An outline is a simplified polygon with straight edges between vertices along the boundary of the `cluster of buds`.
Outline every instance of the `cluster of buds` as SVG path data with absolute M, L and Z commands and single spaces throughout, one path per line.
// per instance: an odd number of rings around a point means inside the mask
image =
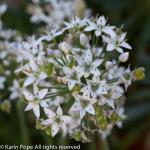
M 87 142 L 91 140 L 86 137 L 93 134 L 96 132 L 100 133 L 105 138 L 111 131 L 115 125 L 122 127 L 122 122 L 126 117 L 124 110 L 125 93 L 133 80 L 140 80 L 144 78 L 144 68 L 137 68 L 131 72 L 130 65 L 124 68 L 123 63 L 127 62 L 131 51 L 131 47 L 127 42 L 126 37 L 126 33 L 122 32 L 122 28 L 118 28 L 114 26 L 110 26 L 104 16 L 91 19 L 85 18 L 81 19 L 76 16 L 72 21 L 64 23 L 64 27 L 60 29 L 53 29 L 46 32 L 47 34 L 41 36 L 36 39 L 35 38 L 28 42 L 23 42 L 19 49 L 20 55 L 23 59 L 22 66 L 15 71 L 18 75 L 22 93 L 24 95 L 26 106 L 25 111 L 32 110 L 34 113 L 37 120 L 37 128 L 44 130 L 53 137 L 60 132 L 64 135 L 68 135 L 79 141 Z

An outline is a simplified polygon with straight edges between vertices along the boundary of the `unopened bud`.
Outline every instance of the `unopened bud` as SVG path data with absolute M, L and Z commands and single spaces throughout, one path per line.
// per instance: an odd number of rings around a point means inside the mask
M 59 48 L 66 54 L 68 54 L 69 53 L 71 48 L 69 44 L 65 42 L 63 42 L 59 44 Z
M 141 80 L 145 78 L 145 69 L 142 67 L 138 68 L 133 71 L 133 78 L 136 80 Z
M 85 47 L 88 47 L 89 46 L 89 42 L 88 37 L 84 34 L 80 34 L 80 44 Z
M 109 61 L 108 60 L 105 64 L 105 68 L 108 70 L 112 68 L 113 66 L 113 62 Z

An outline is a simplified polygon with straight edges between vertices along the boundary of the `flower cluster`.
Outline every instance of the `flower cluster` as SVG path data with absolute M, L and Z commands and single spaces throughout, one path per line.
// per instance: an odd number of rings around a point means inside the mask
M 14 72 L 16 69 L 18 62 L 22 61 L 21 60 L 19 54 L 18 56 L 15 48 L 16 46 L 17 41 L 21 41 L 21 37 L 18 36 L 16 31 L 14 30 L 9 29 L 5 29 L 4 25 L 1 18 L 4 13 L 6 12 L 7 8 L 8 7 L 4 4 L 1 5 L 0 6 L 0 94 L 0 109 L 7 112 L 10 112 L 11 104 L 10 105 L 10 100 L 14 100 L 18 98 L 19 95 L 18 90 L 19 86 L 17 80 L 15 80 L 15 76 Z M 16 42 L 12 42 L 15 41 L 16 41 Z
M 25 111 L 31 110 L 32 109 L 37 119 L 37 128 L 44 130 L 53 137 L 60 132 L 64 135 L 69 135 L 79 141 L 88 142 L 90 139 L 86 137 L 96 132 L 99 132 L 103 137 L 107 136 L 115 125 L 122 127 L 122 122 L 126 117 L 124 110 L 125 93 L 133 80 L 140 80 L 144 78 L 144 68 L 137 68 L 131 72 L 130 65 L 124 68 L 123 63 L 127 62 L 131 51 L 131 47 L 127 42 L 126 37 L 126 33 L 122 32 L 122 28 L 118 28 L 114 26 L 110 26 L 104 16 L 91 19 L 85 18 L 81 19 L 76 16 L 71 22 L 64 22 L 65 26 L 60 30 L 56 29 L 52 29 L 46 32 L 46 34 L 41 36 L 36 39 L 35 38 L 28 42 L 23 42 L 19 51 L 22 58 L 24 59 L 22 65 L 15 71 L 18 73 L 21 90 L 27 104 Z
M 32 23 L 38 23 L 42 22 L 46 24 L 47 25 L 52 25 L 58 26 L 62 25 L 65 20 L 69 20 L 71 19 L 73 15 L 82 16 L 86 16 L 90 14 L 90 12 L 88 9 L 84 9 L 86 8 L 86 6 L 83 0 L 42 0 L 44 1 L 36 0 L 32 0 L 32 3 L 28 6 L 27 10 L 30 15 L 31 13 L 31 17 L 30 19 Z

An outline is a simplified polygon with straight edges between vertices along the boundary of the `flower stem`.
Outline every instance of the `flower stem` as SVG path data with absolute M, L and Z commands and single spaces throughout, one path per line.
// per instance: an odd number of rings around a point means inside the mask
M 103 150 L 110 150 L 110 149 L 107 139 L 102 139 L 102 144 Z
M 21 144 L 29 145 L 30 143 L 30 141 L 27 129 L 25 121 L 25 117 L 23 112 L 22 109 L 23 111 L 22 105 L 20 101 L 18 101 L 17 103 L 17 107 L 19 118 L 20 128 L 22 143 Z

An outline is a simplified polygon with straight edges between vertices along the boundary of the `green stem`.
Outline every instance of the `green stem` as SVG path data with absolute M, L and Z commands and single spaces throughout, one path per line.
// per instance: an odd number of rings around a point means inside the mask
M 75 99 L 71 96 L 71 98 L 70 98 L 68 103 L 64 106 L 63 106 L 62 110 L 63 109 L 64 114 L 68 114 L 67 113 L 74 103 Z
M 58 87 L 53 87 L 55 86 L 50 87 L 40 86 L 40 88 L 41 88 L 54 89 L 65 89 L 65 90 L 69 88 L 66 87 L 60 87 L 62 86 Z
M 25 118 L 23 110 L 22 105 L 20 101 L 18 101 L 17 104 L 18 115 L 19 117 L 20 128 L 22 143 L 21 144 L 29 145 L 30 143 L 30 141 L 27 129 L 25 121 Z
M 56 92 L 52 93 L 50 93 L 44 98 L 51 98 L 62 95 L 66 94 L 70 92 L 71 91 L 68 90 L 64 91 Z
M 102 139 L 102 142 L 103 150 L 110 150 L 110 149 L 107 139 Z

